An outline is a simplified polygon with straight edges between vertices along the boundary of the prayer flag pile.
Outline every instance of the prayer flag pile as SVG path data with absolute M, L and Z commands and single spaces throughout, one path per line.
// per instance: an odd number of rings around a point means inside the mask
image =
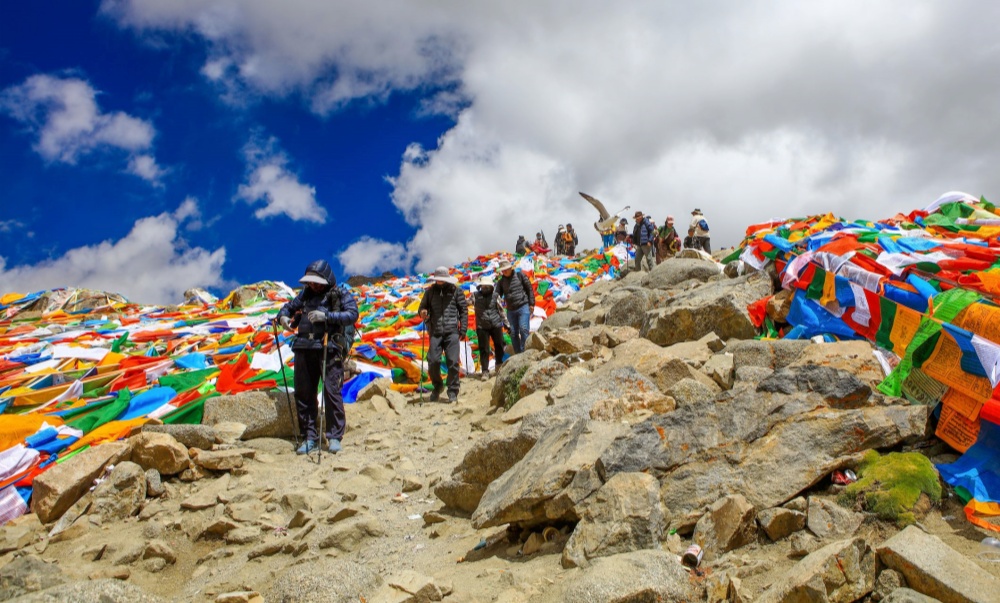
M 794 220 L 776 220 L 748 227 L 744 242 L 726 261 L 740 260 L 760 270 L 772 263 L 781 279 L 785 326 L 780 329 L 767 309 L 770 299 L 759 300 L 748 308 L 758 327 L 787 338 L 866 339 L 873 343 L 888 375 L 878 387 L 884 394 L 905 397 L 915 404 L 935 405 L 936 435 L 964 455 L 955 463 L 938 466 L 943 479 L 968 501 L 965 512 L 972 523 L 1000 531 L 991 518 L 1000 517 L 1000 295 L 1000 210 L 984 199 L 957 192 L 944 195 L 928 207 L 880 221 L 846 221 L 829 214 Z
M 122 438 L 152 419 L 165 423 L 200 423 L 206 399 L 251 390 L 271 390 L 293 382 L 293 354 L 288 344 L 293 334 L 276 332 L 271 321 L 282 305 L 296 294 L 283 283 L 267 281 L 238 288 L 219 301 L 203 291 L 192 290 L 184 304 L 170 307 L 141 306 L 116 294 L 80 289 L 59 289 L 28 294 L 6 293 L 0 301 L 0 525 L 27 512 L 34 477 L 90 446 Z M 361 374 L 344 384 L 345 400 L 351 401 L 358 390 L 375 376 L 392 377 L 396 390 L 411 391 L 425 381 L 421 323 L 417 311 L 428 275 L 416 275 L 353 288 L 360 310 L 358 337 L 351 355 Z M 531 255 L 516 259 L 517 267 L 532 276 L 536 291 L 536 313 L 533 328 L 577 290 L 596 280 L 613 277 L 628 251 L 620 248 L 562 261 Z M 494 276 L 501 254 L 479 257 L 453 269 L 464 290 L 469 291 L 480 276 Z M 476 344 L 474 316 L 470 316 L 470 353 Z M 474 371 L 471 352 L 462 366 Z

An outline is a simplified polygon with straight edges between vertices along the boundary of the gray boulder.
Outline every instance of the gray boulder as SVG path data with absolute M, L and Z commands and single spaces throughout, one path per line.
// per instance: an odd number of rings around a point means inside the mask
M 343 559 L 321 557 L 314 560 L 289 566 L 283 569 L 276 580 L 261 593 L 266 601 L 289 603 L 354 603 L 361 600 L 375 591 L 384 583 L 383 578 L 370 566 Z
M 712 357 L 712 355 L 724 349 L 726 344 L 712 331 L 696 341 L 685 341 L 673 344 L 664 348 L 665 351 L 673 356 L 681 359 L 695 367 L 700 367 Z
M 534 350 L 529 350 L 519 354 L 513 355 L 504 362 L 496 376 L 491 395 L 491 406 L 508 406 L 514 403 L 519 395 L 518 385 L 521 379 L 529 367 L 549 357 L 547 353 Z
M 242 435 L 242 439 L 252 439 L 262 437 L 287 437 L 296 433 L 295 420 L 290 414 L 290 409 L 284 392 L 269 392 L 252 391 L 231 395 L 224 395 L 208 399 L 205 403 L 202 423 L 206 425 L 217 425 L 221 423 L 241 423 L 247 427 Z
M 757 391 L 788 394 L 796 392 L 813 392 L 820 395 L 829 406 L 840 408 L 857 408 L 867 403 L 873 389 L 852 374 L 843 370 L 812 364 L 795 365 L 779 369 L 758 383 Z
M 552 424 L 523 458 L 488 486 L 472 517 L 473 525 L 478 529 L 511 523 L 528 526 L 559 521 L 575 521 L 579 519 L 578 504 L 602 486 L 595 464 L 597 460 L 611 442 L 627 430 L 619 424 L 577 419 Z M 537 413 L 529 418 L 538 416 L 543 413 Z
M 796 361 L 807 348 L 815 344 L 808 340 L 757 340 L 750 339 L 741 341 L 733 342 L 727 347 L 727 351 L 732 353 L 734 358 L 734 367 L 737 371 L 744 367 L 758 367 L 773 370 L 779 369 L 789 365 Z
M 209 450 L 219 441 L 213 426 L 197 424 L 167 424 L 153 425 L 147 424 L 141 429 L 144 433 L 149 432 L 164 433 L 169 435 L 186 447 Z
M 770 540 L 777 541 L 805 528 L 806 523 L 806 514 L 802 512 L 780 507 L 761 510 L 757 515 L 757 521 Z
M 89 448 L 39 474 L 33 481 L 33 491 L 31 499 L 31 511 L 37 514 L 41 523 L 49 523 L 55 521 L 81 497 L 90 489 L 94 480 L 102 475 L 106 466 L 110 464 L 115 464 L 129 457 L 131 453 L 130 445 L 123 442 L 111 442 Z
M 692 279 L 704 282 L 721 273 L 721 267 L 714 262 L 698 259 L 678 258 L 674 257 L 666 260 L 654 267 L 652 271 L 645 275 L 642 281 L 643 286 L 653 289 L 669 289 L 676 285 Z
M 883 565 L 902 574 L 910 588 L 946 603 L 983 603 L 996 600 L 1000 589 L 1000 580 L 983 571 L 976 563 L 954 550 L 935 536 L 926 534 L 916 526 L 909 526 L 877 547 L 878 558 Z
M 876 566 L 874 553 L 861 537 L 832 543 L 808 555 L 792 568 L 758 598 L 758 603 L 795 603 L 803 601 L 828 601 L 832 603 L 851 603 L 860 599 L 872 591 L 874 585 Z
M 606 309 L 604 324 L 611 326 L 628 326 L 639 330 L 642 326 L 647 312 L 653 307 L 655 296 L 649 291 L 641 288 L 631 287 L 622 287 L 604 296 L 600 305 Z
M 68 582 L 59 565 L 47 562 L 33 555 L 27 555 L 16 558 L 0 568 L 0 601 L 5 601 L 25 594 L 47 589 Z
M 660 550 L 641 550 L 597 559 L 566 588 L 564 603 L 641 603 L 657 601 L 694 601 L 699 599 L 691 585 L 689 574 L 677 560 L 676 555 Z
M 551 389 L 555 384 L 560 376 L 567 371 L 567 365 L 554 359 L 548 359 L 532 365 L 528 368 L 519 382 L 518 389 L 521 398 L 528 396 L 535 392 Z
M 821 539 L 830 538 L 840 538 L 853 535 L 859 528 L 863 520 L 864 516 L 843 507 L 831 500 L 811 495 L 808 502 L 807 526 L 811 532 Z
M 730 280 L 709 282 L 694 289 L 679 293 L 668 301 L 665 306 L 649 312 L 639 334 L 659 345 L 668 345 L 683 341 L 695 340 L 714 331 L 721 339 L 752 339 L 756 334 L 756 329 L 750 319 L 747 307 L 750 303 L 773 293 L 771 279 L 762 273 Z
M 942 603 L 939 599 L 933 598 L 906 587 L 896 589 L 882 599 L 883 603 Z
M 563 309 L 557 311 L 545 319 L 538 328 L 538 332 L 542 334 L 543 336 L 555 330 L 562 330 L 570 327 L 573 319 L 579 314 L 577 312 Z
M 584 305 L 587 300 L 594 296 L 602 296 L 620 286 L 619 282 L 608 279 L 597 281 L 573 293 L 568 300 L 569 305 L 579 304 Z
M 651 475 L 640 473 L 622 473 L 614 476 L 580 506 L 581 517 L 563 551 L 562 558 L 563 567 L 587 566 L 591 559 L 642 549 L 656 548 L 664 537 L 668 518 L 668 511 L 660 501 L 659 484 Z
M 99 517 L 104 522 L 123 519 L 133 516 L 139 512 L 145 500 L 147 490 L 146 485 L 146 475 L 142 468 L 136 463 L 125 461 L 115 466 L 106 480 L 95 488 L 90 513 Z
M 733 484 L 741 484 L 741 493 L 757 508 L 775 507 L 794 497 L 846 463 L 858 451 L 873 448 L 889 448 L 924 437 L 927 429 L 928 407 L 900 405 L 841 410 L 824 407 L 821 401 L 800 393 L 787 395 L 734 390 L 733 395 L 678 408 L 674 412 L 655 416 L 631 428 L 631 433 L 615 442 L 601 458 L 607 474 L 649 471 L 661 481 L 663 501 L 672 512 L 674 527 L 694 525 L 705 506 L 730 493 Z
M 130 582 L 112 579 L 100 579 L 88 581 L 74 582 L 57 586 L 41 591 L 25 595 L 14 600 L 18 603 L 165 603 L 165 599 L 150 594 Z
M 708 384 L 702 379 L 685 378 L 678 381 L 671 386 L 666 391 L 675 401 L 678 406 L 687 406 L 706 401 L 713 400 L 719 392 L 718 386 L 714 383 Z
M 734 361 L 734 357 L 732 353 L 726 352 L 727 353 L 716 354 L 709 358 L 701 368 L 702 372 L 710 378 L 723 389 L 727 390 L 733 387 L 735 378 Z
M 672 386 L 683 379 L 692 379 L 701 383 L 711 391 L 718 392 L 720 388 L 707 376 L 683 361 L 647 339 L 637 338 L 625 342 L 614 348 L 611 360 L 596 370 L 594 374 L 606 374 L 625 367 L 633 367 L 654 382 L 661 392 L 668 393 Z
M 522 430 L 517 426 L 500 431 L 493 431 L 478 439 L 455 468 L 450 478 L 442 481 L 434 489 L 434 494 L 448 507 L 472 514 L 478 505 L 488 485 L 522 459 L 535 443 L 537 437 L 529 430 Z

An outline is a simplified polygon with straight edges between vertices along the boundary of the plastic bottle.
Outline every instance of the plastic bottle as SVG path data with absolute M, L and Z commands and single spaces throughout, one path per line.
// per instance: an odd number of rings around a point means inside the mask
M 980 542 L 978 557 L 983 560 L 993 562 L 1000 562 L 1000 539 L 993 537 L 986 537 Z

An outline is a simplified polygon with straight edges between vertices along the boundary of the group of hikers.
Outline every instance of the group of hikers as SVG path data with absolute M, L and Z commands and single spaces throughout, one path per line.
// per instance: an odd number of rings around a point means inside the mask
M 346 423 L 342 390 L 345 361 L 350 352 L 356 322 L 359 316 L 357 301 L 349 289 L 338 285 L 329 264 L 323 259 L 309 265 L 301 279 L 302 291 L 280 309 L 274 321 L 276 338 L 278 325 L 297 334 L 293 343 L 295 404 L 302 443 L 295 452 L 304 455 L 320 449 L 334 454 L 341 450 Z M 509 330 L 514 354 L 525 350 L 535 303 L 534 288 L 529 278 L 505 259 L 497 266 L 498 279 L 487 276 L 478 279 L 473 295 L 473 302 L 482 380 L 488 379 L 491 353 L 495 359 L 494 370 L 498 372 L 505 359 L 504 330 Z M 428 277 L 428 286 L 421 299 L 418 311 L 428 338 L 427 371 L 433 387 L 428 400 L 436 403 L 446 391 L 448 402 L 456 403 L 460 388 L 460 369 L 461 347 L 468 329 L 468 301 L 457 279 L 442 265 Z M 442 353 L 445 359 L 446 381 L 442 380 L 441 367 Z M 317 400 L 319 381 L 323 382 L 322 403 Z
M 657 227 L 652 218 L 637 210 L 634 215 L 635 225 L 630 233 L 627 219 L 622 217 L 616 225 L 612 223 L 608 228 L 602 229 L 595 225 L 602 238 L 602 247 L 606 249 L 619 244 L 635 247 L 635 265 L 637 270 L 651 269 L 654 262 L 658 264 L 677 253 L 682 249 L 698 249 L 710 254 L 711 248 L 709 227 L 700 209 L 695 208 L 691 213 L 692 217 L 688 227 L 687 236 L 681 239 L 674 225 L 674 216 L 668 215 L 663 226 Z M 571 223 L 557 228 L 555 254 L 562 256 L 574 256 L 579 242 L 578 236 Z M 530 252 L 539 255 L 549 255 L 552 250 L 542 232 L 538 232 L 534 241 L 529 243 L 523 235 L 519 236 L 515 246 L 515 254 L 522 255 Z

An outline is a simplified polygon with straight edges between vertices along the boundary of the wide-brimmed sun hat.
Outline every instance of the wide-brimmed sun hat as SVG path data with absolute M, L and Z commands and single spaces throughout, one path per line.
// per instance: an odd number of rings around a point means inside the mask
M 454 285 L 458 285 L 458 280 L 450 274 L 447 267 L 439 266 L 434 271 L 429 277 L 428 280 L 432 282 L 437 282 L 446 283 Z
M 513 267 L 509 260 L 502 260 L 499 264 L 498 271 L 502 272 L 508 270 L 513 269 Z
M 495 287 L 495 283 L 492 277 L 485 276 L 487 277 L 481 277 L 477 282 L 477 287 Z
M 314 272 L 307 272 L 304 276 L 299 279 L 299 282 L 303 284 L 312 283 L 323 285 L 328 285 L 330 282 L 318 274 Z

